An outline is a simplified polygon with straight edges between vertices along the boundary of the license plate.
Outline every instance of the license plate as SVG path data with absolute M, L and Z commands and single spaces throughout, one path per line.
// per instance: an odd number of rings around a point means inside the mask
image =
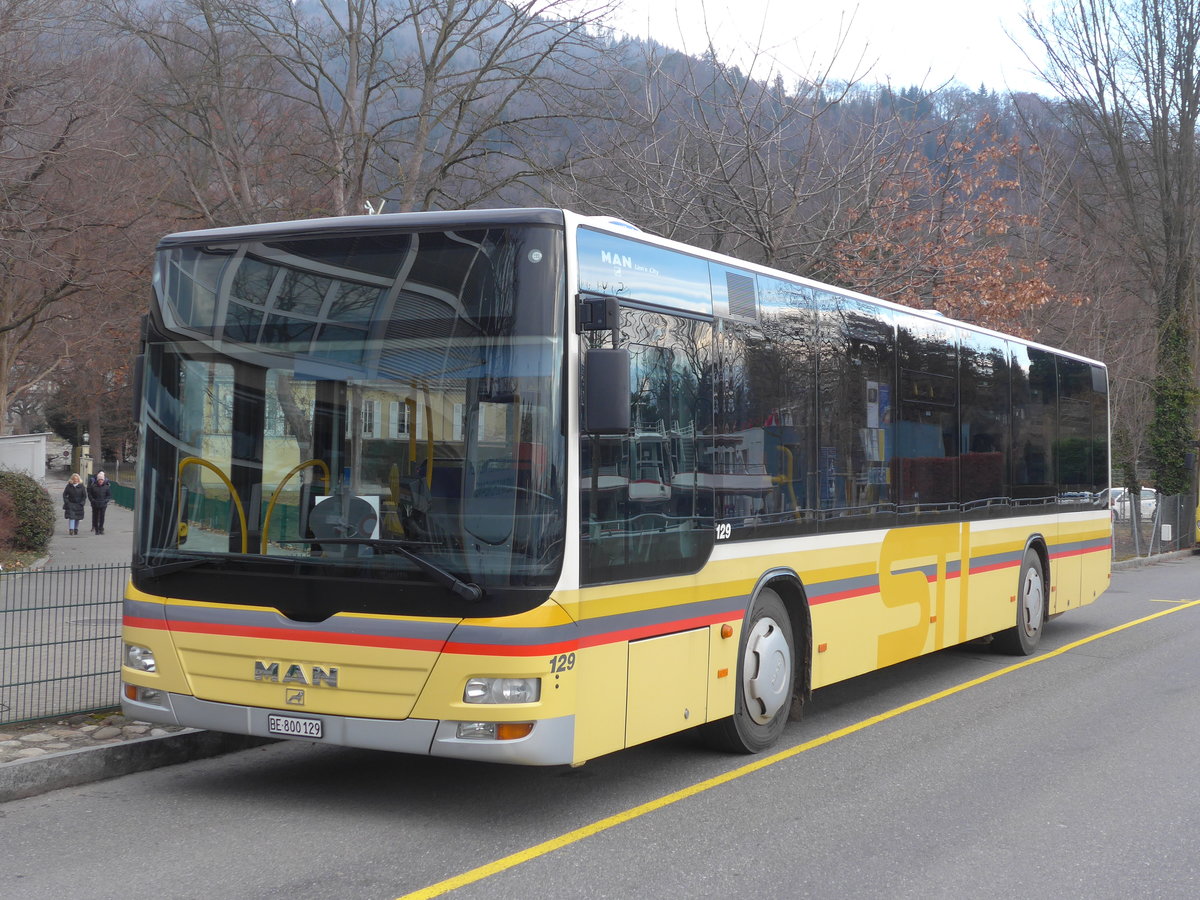
M 268 733 L 284 736 L 320 739 L 322 735 L 322 720 L 283 715 L 268 715 Z

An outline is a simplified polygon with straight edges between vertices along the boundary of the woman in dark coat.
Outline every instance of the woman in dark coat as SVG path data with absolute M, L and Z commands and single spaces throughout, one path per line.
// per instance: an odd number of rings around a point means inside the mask
M 63 491 L 63 505 L 65 517 L 68 521 L 70 535 L 78 535 L 78 526 L 80 521 L 84 516 L 85 505 L 88 499 L 87 490 L 78 473 L 73 473 Z
M 92 529 L 97 534 L 103 534 L 106 507 L 111 500 L 111 488 L 103 471 L 97 474 L 96 478 L 87 488 L 87 495 L 92 507 Z

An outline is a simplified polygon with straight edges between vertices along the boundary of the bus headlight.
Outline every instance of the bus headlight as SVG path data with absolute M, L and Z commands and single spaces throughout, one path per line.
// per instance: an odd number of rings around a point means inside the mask
M 463 702 L 481 704 L 516 704 L 537 702 L 540 698 L 541 678 L 507 678 L 473 677 L 467 680 L 463 696 Z
M 124 661 L 126 666 L 137 671 L 150 672 L 156 672 L 156 664 L 154 654 L 151 649 L 137 645 L 124 644 Z

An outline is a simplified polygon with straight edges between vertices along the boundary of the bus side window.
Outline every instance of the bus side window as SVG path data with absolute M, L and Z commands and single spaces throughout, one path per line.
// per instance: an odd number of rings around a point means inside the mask
M 628 309 L 623 311 L 622 334 L 647 343 L 629 343 L 631 432 L 625 436 L 588 434 L 581 435 L 582 556 L 585 582 L 600 583 L 697 571 L 707 557 L 713 542 L 711 487 L 699 475 L 701 465 L 709 456 L 711 392 L 704 384 L 711 371 L 706 348 L 711 346 L 711 325 L 705 322 Z
M 958 342 L 956 329 L 950 325 L 911 315 L 901 315 L 899 319 L 899 338 L 900 403 L 896 437 L 897 447 L 895 473 L 899 486 L 899 510 L 902 522 L 939 520 L 952 513 L 957 514 L 958 499 L 960 434 L 958 420 Z

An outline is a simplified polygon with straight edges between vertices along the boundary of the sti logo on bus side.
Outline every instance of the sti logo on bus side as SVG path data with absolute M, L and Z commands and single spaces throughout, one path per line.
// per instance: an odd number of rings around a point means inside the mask
M 310 677 L 306 677 L 305 669 L 300 664 L 291 664 L 284 675 L 280 676 L 280 662 L 273 662 L 269 664 L 255 660 L 254 680 L 288 684 L 295 684 L 316 687 L 327 687 L 336 688 L 338 684 L 338 667 L 331 667 L 327 670 L 319 666 L 312 666 Z

